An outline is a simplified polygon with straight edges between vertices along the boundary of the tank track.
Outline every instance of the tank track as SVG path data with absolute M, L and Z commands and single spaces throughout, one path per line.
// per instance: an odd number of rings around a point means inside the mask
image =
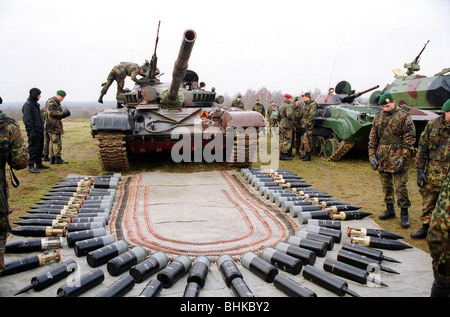
M 98 156 L 103 170 L 110 171 L 125 171 L 130 169 L 127 154 L 126 146 L 124 138 L 126 136 L 120 132 L 99 132 L 96 136 L 99 142 L 98 145 Z
M 345 141 L 341 141 L 339 146 L 336 150 L 328 159 L 328 161 L 334 161 L 334 162 L 338 161 L 353 147 L 354 143 L 354 142 L 347 141 L 343 140 Z
M 249 135 L 245 135 L 245 139 L 236 135 L 234 137 L 234 144 L 233 149 L 230 160 L 227 165 L 231 168 L 247 168 L 251 167 L 254 160 L 254 156 L 257 152 L 259 139 L 259 134 L 257 134 L 256 144 L 255 145 L 251 144 Z M 245 158 L 243 162 L 238 162 L 238 156 L 239 152 L 237 151 L 243 146 L 245 146 L 244 154 L 245 152 Z M 253 146 L 257 146 L 255 150 Z

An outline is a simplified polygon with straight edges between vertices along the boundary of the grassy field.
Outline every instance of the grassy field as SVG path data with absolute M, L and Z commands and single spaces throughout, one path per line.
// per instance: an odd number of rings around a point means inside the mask
M 315 157 L 309 162 L 304 162 L 296 156 L 292 161 L 280 161 L 279 169 L 287 169 L 301 176 L 316 189 L 329 193 L 335 198 L 352 204 L 362 206 L 364 211 L 373 213 L 371 218 L 384 229 L 401 235 L 405 237 L 403 241 L 428 252 L 428 247 L 425 240 L 412 240 L 409 235 L 421 227 L 420 219 L 422 202 L 416 183 L 416 169 L 411 162 L 410 179 L 408 185 L 411 203 L 410 213 L 411 227 L 403 230 L 400 225 L 400 211 L 396 206 L 397 218 L 383 221 L 378 220 L 378 215 L 385 210 L 378 173 L 373 171 L 367 159 L 367 153 L 350 152 L 338 162 L 331 162 Z M 64 120 L 64 128 L 62 158 L 70 163 L 62 165 L 51 165 L 50 169 L 41 171 L 38 175 L 30 173 L 26 170 L 14 171 L 20 181 L 20 185 L 17 189 L 10 186 L 9 195 L 10 208 L 15 211 L 10 215 L 11 222 L 18 220 L 20 215 L 25 214 L 29 207 L 35 204 L 56 183 L 70 174 L 99 175 L 103 173 L 97 157 L 97 141 L 90 136 L 90 120 Z M 169 153 L 152 153 L 138 156 L 131 160 L 131 170 L 127 174 L 155 171 L 161 171 L 185 173 L 216 170 L 228 170 L 227 164 L 217 163 L 173 163 Z M 26 135 L 22 124 L 22 134 L 26 140 Z M 256 163 L 253 167 L 259 167 L 261 163 Z

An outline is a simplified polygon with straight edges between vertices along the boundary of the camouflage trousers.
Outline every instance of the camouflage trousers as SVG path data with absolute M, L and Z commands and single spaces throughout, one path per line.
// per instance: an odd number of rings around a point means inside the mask
M 49 154 L 51 157 L 55 156 L 60 156 L 61 154 L 62 147 L 61 134 L 57 133 L 50 133 L 49 136 L 50 136 L 49 153 Z
M 114 81 L 118 82 L 117 83 L 117 87 L 116 100 L 119 96 L 119 95 L 123 90 L 125 82 L 125 77 L 120 77 L 113 69 L 109 74 L 107 78 L 107 80 L 101 91 L 101 94 L 106 94 L 109 88 Z
M 311 152 L 312 146 L 312 131 L 308 130 L 303 134 L 302 138 L 303 148 L 305 152 Z
M 285 154 L 286 154 L 291 147 L 292 143 L 292 130 L 290 129 L 284 128 L 280 128 L 280 142 L 279 140 L 280 151 Z
M 4 271 L 5 265 L 4 259 L 6 240 L 7 242 L 7 237 L 9 226 L 8 222 L 4 215 L 0 215 L 0 272 Z M 2 211 L 0 211 L 0 212 L 4 212 Z
M 427 187 L 427 185 L 423 186 L 419 191 L 422 197 L 422 203 L 423 201 L 421 220 L 423 224 L 428 224 L 430 223 L 431 215 L 436 206 L 436 202 L 439 196 L 440 192 Z
M 44 155 L 48 156 L 49 154 L 50 135 L 49 134 L 45 129 L 44 132 L 44 140 L 43 155 Z
M 293 149 L 299 150 L 301 146 L 302 138 L 302 132 L 301 130 L 299 131 L 293 131 L 292 146 Z
M 449 234 L 450 228 L 450 176 L 444 182 L 439 196 L 436 202 L 436 207 L 433 211 L 430 218 L 430 224 L 427 238 L 427 242 L 432 260 L 432 266 L 435 280 L 443 283 L 448 295 L 450 284 L 450 238 Z
M 409 175 L 409 170 L 407 169 L 401 173 L 379 172 L 382 188 L 384 195 L 384 202 L 387 204 L 394 204 L 395 202 L 394 193 L 397 198 L 397 203 L 398 207 L 403 208 L 407 208 L 411 206 L 411 205 L 407 188 L 408 177 Z

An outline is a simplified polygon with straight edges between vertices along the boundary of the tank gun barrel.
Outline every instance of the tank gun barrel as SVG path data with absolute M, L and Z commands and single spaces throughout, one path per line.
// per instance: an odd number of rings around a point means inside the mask
M 173 71 L 172 76 L 172 81 L 168 92 L 167 99 L 172 102 L 177 100 L 178 95 L 178 91 L 182 83 L 182 81 L 187 70 L 189 58 L 195 42 L 196 36 L 196 31 L 189 29 L 184 32 L 183 37 L 182 45 L 181 45 L 178 57 L 175 62 Z
M 370 88 L 366 90 L 359 92 L 355 94 L 355 98 L 356 98 L 366 93 L 376 89 L 379 88 L 379 85 L 377 85 L 375 86 Z
M 354 99 L 366 93 L 378 88 L 380 86 L 378 85 L 375 86 L 370 88 L 366 90 L 356 93 L 353 91 L 340 99 L 344 103 L 352 103 Z

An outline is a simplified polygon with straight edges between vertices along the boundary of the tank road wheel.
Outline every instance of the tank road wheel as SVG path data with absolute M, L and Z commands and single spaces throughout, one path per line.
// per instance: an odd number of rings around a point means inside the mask
M 313 144 L 312 149 L 313 154 L 319 157 L 323 156 L 325 142 L 325 138 L 321 136 L 315 136 L 313 140 Z
M 354 143 L 354 142 L 347 141 L 343 141 L 339 142 L 335 139 L 334 138 L 330 138 L 325 141 L 324 150 L 324 156 L 327 160 L 332 161 L 338 161 L 353 147 Z
M 233 149 L 232 149 L 230 158 L 227 159 L 228 165 L 232 168 L 247 168 L 251 166 L 257 155 L 259 138 L 259 133 L 256 134 L 256 137 L 246 134 L 242 136 L 238 133 L 234 135 Z
M 98 154 L 101 165 L 103 170 L 114 171 L 120 171 L 129 170 L 129 165 L 125 141 L 125 135 L 120 132 L 99 132 L 96 136 L 99 142 L 98 145 Z

